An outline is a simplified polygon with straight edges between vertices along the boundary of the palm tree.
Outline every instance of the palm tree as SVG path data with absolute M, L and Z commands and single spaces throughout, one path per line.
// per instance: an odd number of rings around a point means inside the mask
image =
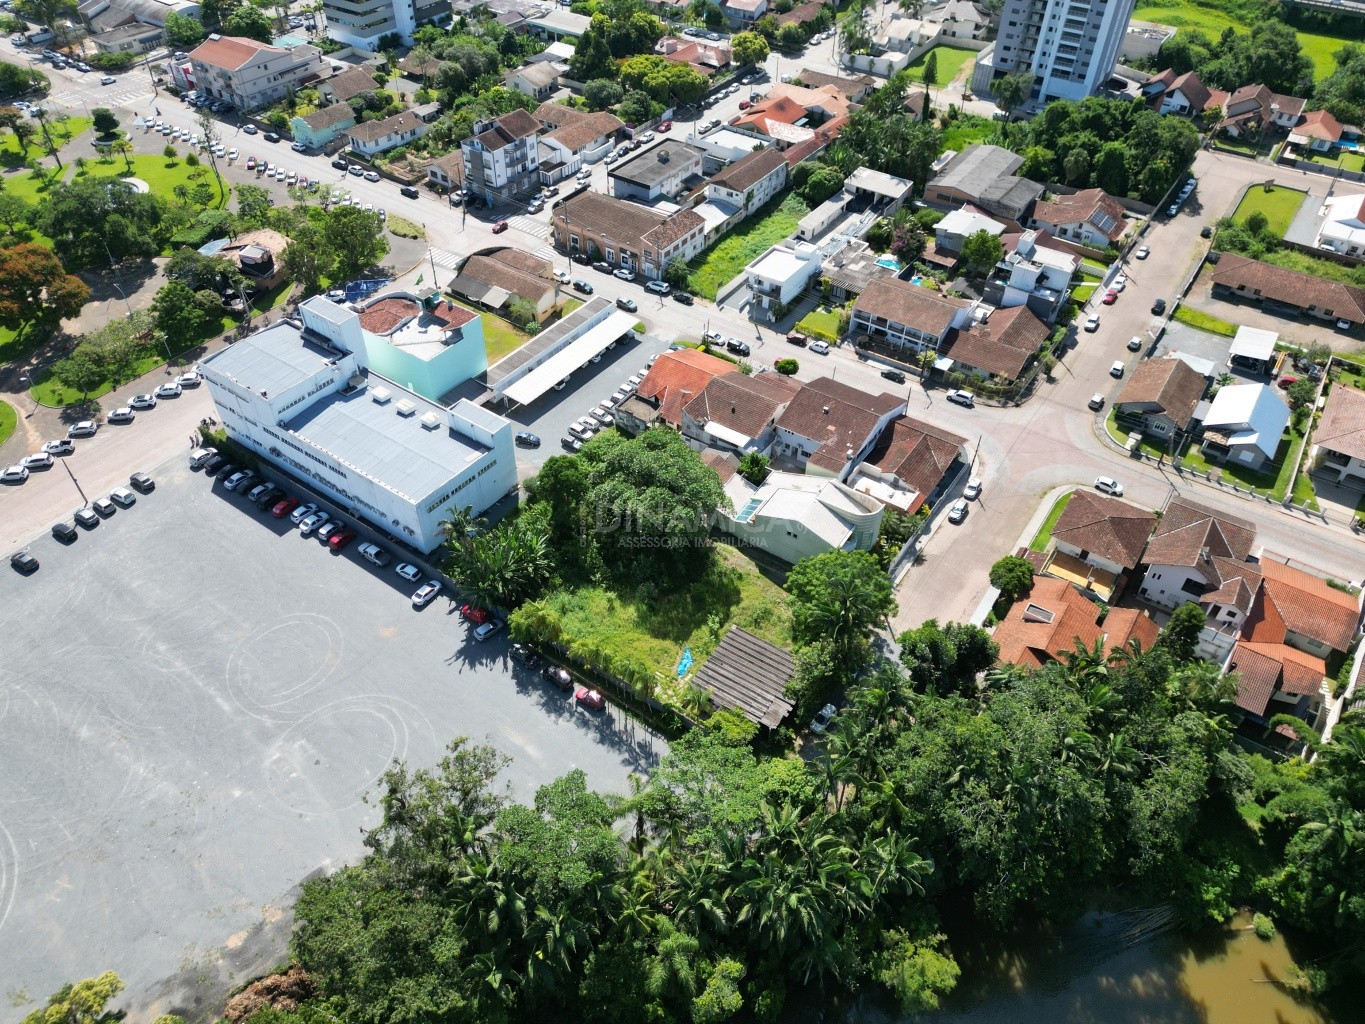
M 110 150 L 123 156 L 128 173 L 132 172 L 131 158 L 130 155 L 133 151 L 133 145 L 126 139 L 118 139 L 109 146 Z

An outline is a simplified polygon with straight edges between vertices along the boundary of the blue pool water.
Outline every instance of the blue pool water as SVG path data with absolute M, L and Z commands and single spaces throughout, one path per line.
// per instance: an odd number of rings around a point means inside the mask
M 877 265 L 890 269 L 896 272 L 900 272 L 901 266 L 899 261 L 893 257 L 887 256 L 879 256 L 876 261 Z

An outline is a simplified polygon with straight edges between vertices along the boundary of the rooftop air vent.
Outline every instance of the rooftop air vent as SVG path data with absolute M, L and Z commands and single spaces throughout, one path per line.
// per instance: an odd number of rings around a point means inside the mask
M 1028 603 L 1025 608 L 1023 615 L 1023 620 L 1036 622 L 1051 623 L 1054 618 L 1054 613 L 1050 610 L 1033 603 Z
M 371 396 L 373 401 L 377 404 L 384 404 L 390 401 L 392 397 L 392 393 L 386 388 L 381 386 L 371 389 Z
M 416 406 L 411 402 L 405 399 L 397 401 L 395 408 L 396 413 L 403 417 L 408 417 L 413 415 L 416 411 Z
M 661 163 L 668 163 L 670 159 L 669 153 L 665 150 L 661 148 L 658 152 L 658 161 Z
M 441 424 L 441 419 L 435 412 L 429 412 L 420 417 L 420 422 L 423 428 L 427 430 L 433 431 L 439 428 Z

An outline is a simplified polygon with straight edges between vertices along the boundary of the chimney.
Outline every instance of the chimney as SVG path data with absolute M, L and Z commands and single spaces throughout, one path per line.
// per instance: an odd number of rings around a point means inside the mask
M 1210 562 L 1209 550 L 1207 546 L 1201 547 L 1200 560 L 1206 563 Z

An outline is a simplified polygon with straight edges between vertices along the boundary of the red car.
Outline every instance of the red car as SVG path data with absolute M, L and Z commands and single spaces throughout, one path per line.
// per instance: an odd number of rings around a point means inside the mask
M 282 518 L 298 507 L 299 503 L 298 499 L 292 497 L 288 497 L 280 501 L 273 506 L 270 513 L 276 518 Z
M 328 540 L 329 547 L 334 551 L 339 551 L 349 544 L 356 537 L 356 533 L 352 530 L 343 528 L 332 535 Z
M 602 710 L 605 706 L 605 700 L 601 693 L 597 691 L 581 685 L 575 692 L 575 702 L 591 710 Z
M 1298 382 L 1298 378 L 1291 375 L 1284 375 L 1278 381 L 1278 387 L 1285 389 Z
M 739 110 L 748 110 L 752 103 L 748 100 L 741 100 L 739 104 Z
M 659 123 L 657 130 L 660 132 L 667 132 L 671 131 L 672 125 L 671 121 L 666 120 Z
M 501 233 L 507 230 L 509 226 L 507 220 L 501 220 L 494 224 L 491 230 L 493 234 Z
M 1115 289 L 1111 289 L 1107 290 L 1101 302 L 1106 305 L 1113 305 L 1116 301 L 1118 297 L 1118 293 Z
M 486 609 L 466 603 L 460 607 L 460 615 L 467 621 L 475 625 L 482 625 L 488 621 L 490 617 L 489 613 Z

